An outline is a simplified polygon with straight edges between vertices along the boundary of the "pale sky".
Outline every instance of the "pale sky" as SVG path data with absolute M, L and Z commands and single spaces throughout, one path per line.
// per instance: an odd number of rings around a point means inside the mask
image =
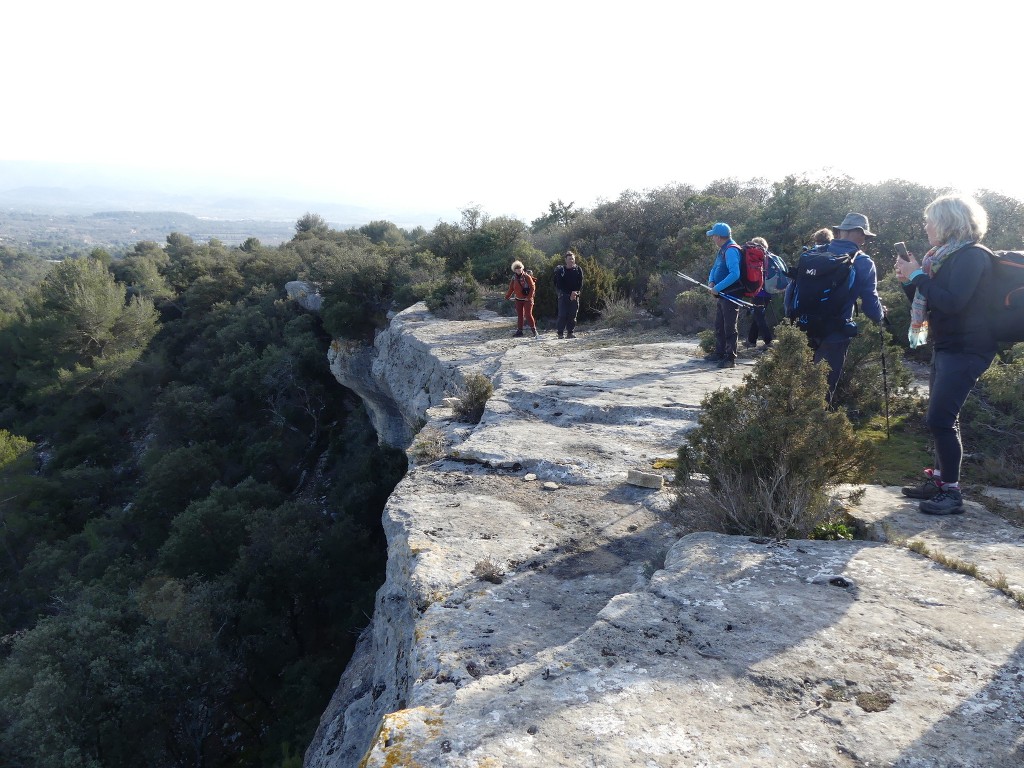
M 558 198 L 584 208 L 628 190 L 642 191 L 677 182 L 701 186 L 719 178 L 780 180 L 788 174 L 840 173 L 868 183 L 896 177 L 932 186 L 992 190 L 1024 200 L 1019 34 L 1011 3 L 976 0 L 972 3 L 759 1 L 503 2 L 351 2 L 196 0 L 161 3 L 115 0 L 34 0 L 5 7 L 0 60 L 4 77 L 0 159 L 67 162 L 179 174 L 198 188 L 248 189 L 398 210 L 458 211 L 475 203 L 491 216 L 510 215 L 530 222 Z

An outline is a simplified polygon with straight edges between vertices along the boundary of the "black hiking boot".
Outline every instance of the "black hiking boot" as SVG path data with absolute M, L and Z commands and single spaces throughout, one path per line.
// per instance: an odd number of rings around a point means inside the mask
M 919 508 L 922 513 L 930 515 L 951 515 L 964 513 L 964 508 L 962 495 L 959 489 L 952 488 L 942 490 L 932 498 L 920 502 Z
M 711 353 L 703 357 L 703 362 L 720 362 L 723 360 L 723 356 L 717 353 Z
M 532 334 L 534 337 L 538 337 L 539 333 L 536 327 L 531 327 Z
M 523 331 L 522 329 L 518 329 L 513 335 L 513 337 L 523 337 Z
M 717 367 L 720 369 L 730 368 L 734 368 L 736 364 L 735 359 L 728 358 L 724 358 L 718 363 Z
M 901 487 L 901 491 L 903 495 L 909 498 L 926 500 L 931 499 L 938 495 L 941 491 L 941 487 L 937 481 L 931 478 L 928 478 L 918 485 Z
M 571 331 L 569 331 L 566 336 L 566 338 L 571 339 L 572 339 L 576 338 L 574 333 Z

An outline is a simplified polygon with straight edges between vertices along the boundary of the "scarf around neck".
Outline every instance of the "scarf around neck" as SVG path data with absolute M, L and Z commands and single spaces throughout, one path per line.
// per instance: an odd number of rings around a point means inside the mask
M 911 322 L 908 335 L 911 348 L 916 348 L 924 345 L 928 340 L 928 326 L 927 301 L 921 290 L 917 288 L 912 302 L 911 313 Z M 936 274 L 949 256 L 963 248 L 972 245 L 975 241 L 955 241 L 931 248 L 925 256 L 922 262 L 922 270 L 930 278 Z

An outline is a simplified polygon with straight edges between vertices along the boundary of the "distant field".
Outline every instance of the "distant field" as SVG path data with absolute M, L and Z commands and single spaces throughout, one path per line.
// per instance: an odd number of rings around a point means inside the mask
M 115 253 L 131 249 L 136 242 L 148 240 L 163 243 L 168 235 L 175 232 L 185 234 L 199 243 L 215 239 L 229 246 L 236 246 L 253 236 L 264 245 L 273 246 L 291 239 L 294 234 L 294 222 L 276 222 L 253 220 L 236 221 L 201 218 L 189 214 L 174 212 L 141 212 L 119 211 L 79 215 L 22 213 L 0 210 L 0 244 L 47 253 L 74 253 L 100 247 Z

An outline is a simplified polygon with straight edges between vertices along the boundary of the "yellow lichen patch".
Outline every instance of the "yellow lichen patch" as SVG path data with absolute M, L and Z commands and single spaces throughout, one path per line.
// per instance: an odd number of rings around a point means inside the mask
M 359 768 L 418 768 L 423 764 L 414 756 L 439 737 L 442 718 L 438 709 L 430 707 L 417 707 L 397 711 L 384 716 L 372 741 L 371 747 L 360 761 Z

